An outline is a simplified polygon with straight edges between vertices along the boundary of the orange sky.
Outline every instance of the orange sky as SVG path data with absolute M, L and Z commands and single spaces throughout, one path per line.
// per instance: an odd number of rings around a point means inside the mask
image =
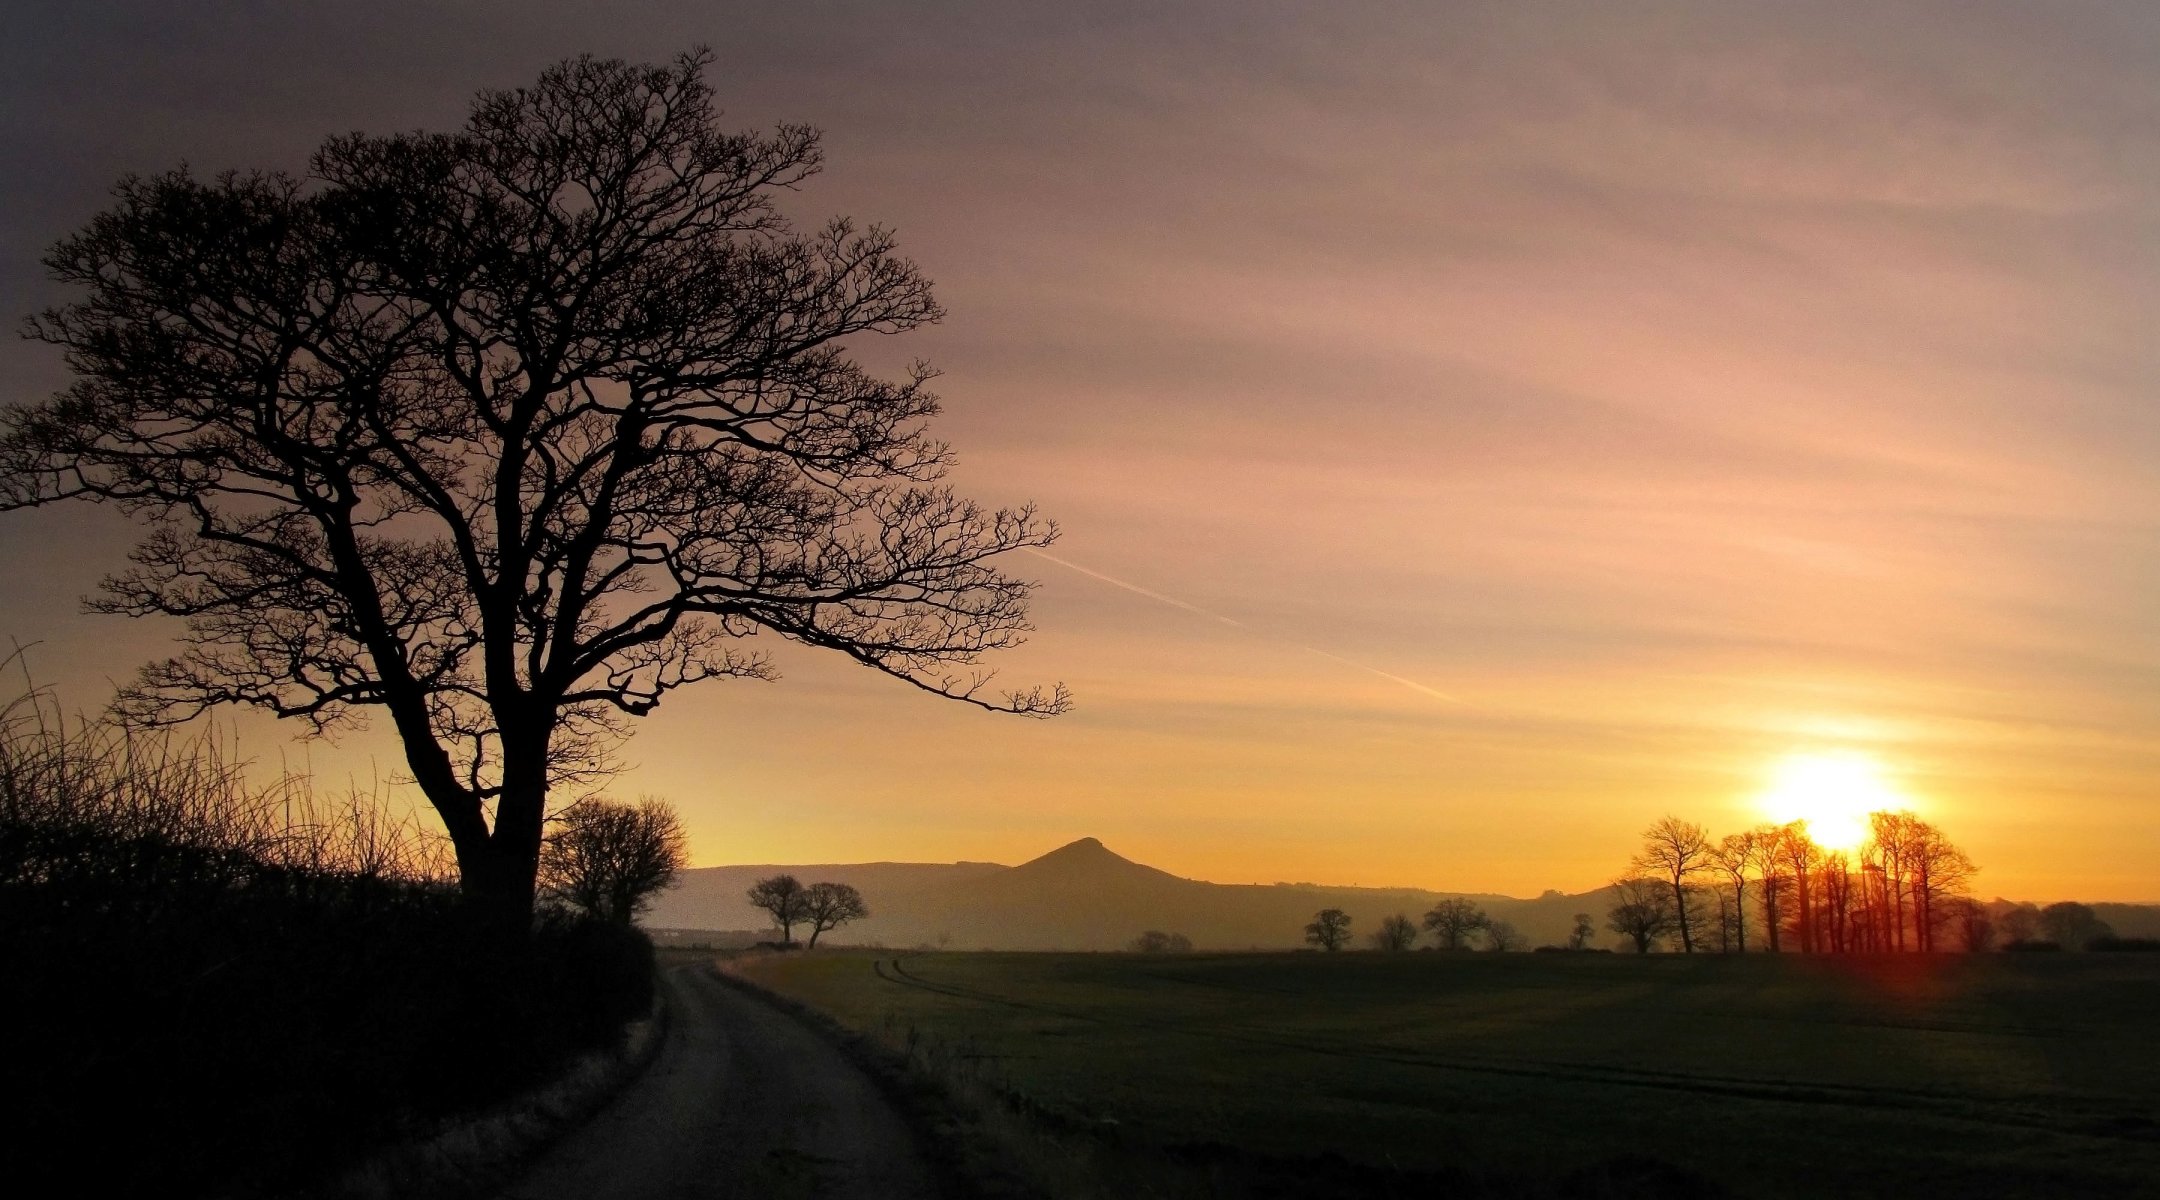
M 1595 887 L 1622 865 L 1641 826 L 1670 810 L 1725 830 L 1749 822 L 1772 762 L 1799 749 L 1865 749 L 1981 863 L 1984 895 L 2160 900 L 2160 336 L 2160 14 L 2147 7 L 1599 6 L 1108 6 L 666 5 L 633 19 L 536 4 L 184 16 L 146 2 L 92 17 L 48 11 L 13 30 L 0 74 L 0 311 L 51 302 L 34 257 L 93 212 L 115 176 L 176 163 L 296 167 L 326 131 L 456 125 L 471 89 L 524 82 L 551 58 L 583 50 L 650 59 L 707 40 L 734 120 L 821 124 L 831 166 L 797 208 L 889 223 L 938 284 L 949 322 L 864 356 L 938 363 L 964 490 L 992 504 L 1034 498 L 1068 530 L 1052 561 L 1013 563 L 1042 582 L 1034 642 L 1000 664 L 1014 680 L 1068 682 L 1080 707 L 1048 724 L 996 719 L 806 652 L 781 650 L 782 682 L 710 684 L 642 723 L 618 792 L 668 795 L 691 819 L 698 862 L 1026 858 L 1083 834 L 1175 873 L 1227 881 L 1305 880 L 1516 892 Z M 84 707 L 162 645 L 156 627 L 73 612 L 127 542 L 110 513 L 0 516 L 0 634 L 40 641 L 38 668 Z M 396 767 L 379 738 L 308 749 L 251 720 L 249 746 L 335 775 Z M 0 345 L 0 396 L 38 396 L 60 379 L 45 347 Z M 1097 578 L 1173 597 L 1235 626 Z

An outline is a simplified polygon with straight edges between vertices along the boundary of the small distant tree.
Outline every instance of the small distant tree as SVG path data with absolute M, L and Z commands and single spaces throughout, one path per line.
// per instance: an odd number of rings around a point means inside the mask
M 1950 922 L 1961 949 L 1971 953 L 1981 953 L 1992 949 L 1995 941 L 1996 931 L 1986 906 L 1971 897 L 1955 897 L 1946 903 Z
M 1674 928 L 1675 923 L 1673 895 L 1662 881 L 1639 878 L 1615 880 L 1611 887 L 1615 901 L 1609 912 L 1608 928 L 1613 932 L 1631 939 L 1638 953 L 1647 953 L 1654 944 Z
M 1573 919 L 1574 923 L 1567 940 L 1567 950 L 1580 951 L 1587 949 L 1596 932 L 1595 922 L 1589 913 L 1576 913 Z
M 573 805 L 558 816 L 542 845 L 539 880 L 545 894 L 610 923 L 627 926 L 662 891 L 673 885 L 687 858 L 687 837 L 673 808 L 661 800 L 647 798 L 635 806 L 592 797 Z
M 1189 953 L 1193 948 L 1189 938 L 1179 933 L 1149 930 L 1138 937 L 1128 946 L 1133 952 L 1148 954 L 1178 954 Z
M 858 889 L 845 883 L 817 882 L 805 889 L 802 898 L 802 918 L 812 926 L 807 946 L 814 948 L 821 933 L 870 915 L 869 909 Z
M 1636 871 L 1664 879 L 1672 894 L 1672 906 L 1683 951 L 1692 954 L 1695 943 L 1690 921 L 1690 879 L 1712 867 L 1708 837 L 1702 826 L 1668 815 L 1644 831 L 1642 848 L 1631 862 Z
M 2099 918 L 2089 905 L 2066 901 L 2049 905 L 2039 910 L 2039 925 L 2046 938 L 2059 944 L 2065 949 L 2084 950 L 2092 940 L 2113 936 L 2112 928 Z
M 1508 921 L 1489 917 L 1482 930 L 1485 940 L 1485 949 L 1492 952 L 1512 952 L 1527 948 L 1527 939 Z
M 1418 926 L 1405 914 L 1398 913 L 1383 919 L 1378 930 L 1369 937 L 1374 949 L 1386 952 L 1401 952 L 1411 950 L 1419 935 Z
M 1460 951 L 1468 948 L 1471 936 L 1487 928 L 1491 920 L 1482 909 L 1467 897 L 1451 897 L 1441 901 L 1424 916 L 1424 926 L 1434 934 L 1438 949 L 1446 951 Z
M 783 946 L 792 944 L 792 927 L 806 919 L 807 890 L 792 874 L 781 874 L 756 881 L 747 892 L 748 903 L 767 912 L 781 932 Z
M 1305 927 L 1305 940 L 1329 953 L 1339 951 L 1348 941 L 1351 918 L 1340 908 L 1327 908 L 1316 913 L 1315 919 Z
M 1990 910 L 2000 938 L 2006 943 L 2034 941 L 2041 935 L 2040 910 L 2032 903 L 2015 903 L 1998 900 Z

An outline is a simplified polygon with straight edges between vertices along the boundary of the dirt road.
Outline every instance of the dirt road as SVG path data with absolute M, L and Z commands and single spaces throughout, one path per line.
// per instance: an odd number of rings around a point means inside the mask
M 911 1129 L 870 1080 L 833 1046 L 790 1016 L 714 978 L 705 967 L 681 967 L 662 977 L 672 1011 L 666 1040 L 650 1068 L 594 1119 L 543 1156 L 526 1176 L 502 1194 L 502 1200 L 673 1200 L 740 1197 L 744 1200 L 916 1200 L 940 1195 L 934 1175 Z

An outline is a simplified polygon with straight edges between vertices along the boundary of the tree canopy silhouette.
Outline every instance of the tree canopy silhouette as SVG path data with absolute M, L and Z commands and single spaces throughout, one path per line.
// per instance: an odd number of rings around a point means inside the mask
M 648 798 L 633 806 L 592 796 L 564 810 L 543 840 L 539 880 L 545 892 L 599 919 L 626 927 L 662 891 L 674 885 L 688 858 L 686 834 L 674 809 L 663 801 Z
M 949 450 L 924 432 L 937 407 L 927 365 L 881 379 L 847 357 L 843 338 L 908 331 L 942 317 L 928 283 L 884 229 L 841 220 L 801 233 L 773 205 L 820 168 L 817 132 L 722 133 L 698 51 L 659 67 L 581 57 L 549 68 L 532 87 L 480 94 L 460 133 L 333 137 L 313 156 L 307 180 L 256 171 L 199 180 L 184 170 L 119 183 L 113 205 L 45 259 L 54 276 L 86 294 L 31 321 L 28 335 L 63 349 L 76 381 L 51 401 L 10 411 L 0 429 L 0 507 L 79 498 L 115 503 L 150 526 L 129 571 L 107 580 L 97 610 L 185 618 L 185 652 L 146 668 L 119 705 L 142 722 L 181 721 L 214 704 L 252 705 L 326 729 L 372 708 L 387 710 L 410 770 L 452 837 L 466 895 L 512 921 L 529 914 L 550 788 L 597 781 L 626 718 L 646 714 L 677 688 L 715 678 L 773 678 L 771 660 L 745 640 L 759 634 L 834 651 L 940 696 L 1034 717 L 1066 709 L 1063 687 L 994 693 L 976 663 L 1022 637 L 1030 585 L 991 566 L 999 553 L 1049 544 L 1057 531 L 1028 507 L 987 512 L 939 485 Z

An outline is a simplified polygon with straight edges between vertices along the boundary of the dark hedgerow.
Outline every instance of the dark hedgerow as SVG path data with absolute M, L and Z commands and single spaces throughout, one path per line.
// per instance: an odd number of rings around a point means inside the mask
M 0 1063 L 6 1064 L 10 1178 L 25 1194 L 266 1195 L 300 1188 L 377 1147 L 548 1078 L 581 1051 L 607 1046 L 652 1001 L 652 947 L 639 931 L 546 912 L 523 944 L 507 944 L 470 919 L 453 886 L 432 875 L 415 834 L 356 806 L 337 823 L 295 820 L 310 804 L 290 791 L 252 792 L 208 744 L 131 740 L 103 727 L 70 727 L 21 703 L 0 714 L 0 1001 Z

